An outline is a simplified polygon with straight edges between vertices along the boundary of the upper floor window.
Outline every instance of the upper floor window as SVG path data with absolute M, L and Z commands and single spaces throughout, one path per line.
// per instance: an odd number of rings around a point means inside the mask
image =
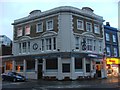
M 106 41 L 110 41 L 110 37 L 108 33 L 106 33 Z
M 49 30 L 53 30 L 53 20 L 48 20 L 46 24 L 46 29 Z
M 56 50 L 56 37 L 53 37 L 53 49 Z
M 43 30 L 43 23 L 39 23 L 37 24 L 37 28 L 36 32 L 42 32 Z
M 22 27 L 18 27 L 20 28 L 17 28 L 17 36 L 22 36 Z
M 19 53 L 21 53 L 21 43 L 19 43 Z
M 102 52 L 102 41 L 99 41 L 99 52 Z
M 94 51 L 96 51 L 96 40 L 94 40 Z
M 88 51 L 92 51 L 92 39 L 87 39 L 87 49 Z
M 51 43 L 52 45 L 51 38 L 47 38 L 46 41 L 46 50 L 51 50 L 52 48 L 52 46 Z
M 114 57 L 117 57 L 117 49 L 118 48 L 114 47 Z
M 79 43 L 79 37 L 75 37 L 75 46 L 76 48 L 74 49 L 79 49 L 79 45 L 80 41 Z
M 22 43 L 23 47 L 22 45 L 23 51 L 23 53 L 25 53 L 27 49 L 27 43 L 25 42 Z
M 86 25 L 86 29 L 88 32 L 92 32 L 92 24 L 89 22 L 87 22 Z
M 112 39 L 113 37 L 113 42 L 116 42 L 116 36 L 114 34 L 113 36 Z
M 110 56 L 110 47 L 107 46 L 106 48 L 107 56 Z
M 41 50 L 44 51 L 45 47 L 44 48 L 45 42 L 44 44 L 44 39 L 42 39 L 41 42 L 42 45 Z
M 100 33 L 100 29 L 98 24 L 94 24 L 94 32 L 98 34 Z
M 30 33 L 30 25 L 26 25 L 25 28 L 25 35 L 31 34 Z
M 77 20 L 77 29 L 82 30 L 84 30 L 84 25 L 82 20 Z

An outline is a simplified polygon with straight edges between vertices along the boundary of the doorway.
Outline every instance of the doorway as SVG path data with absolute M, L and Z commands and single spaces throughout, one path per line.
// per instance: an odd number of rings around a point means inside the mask
M 42 65 L 38 65 L 38 79 L 42 79 Z

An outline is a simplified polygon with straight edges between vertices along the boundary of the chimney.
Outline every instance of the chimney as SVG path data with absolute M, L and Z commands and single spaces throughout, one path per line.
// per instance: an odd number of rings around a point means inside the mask
M 106 26 L 110 26 L 110 23 L 108 22 L 106 22 Z

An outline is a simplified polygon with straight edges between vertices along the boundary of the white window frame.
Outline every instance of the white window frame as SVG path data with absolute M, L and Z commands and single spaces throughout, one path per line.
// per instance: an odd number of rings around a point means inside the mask
M 94 32 L 98 34 L 100 34 L 100 26 L 98 24 L 94 24 Z
M 23 49 L 22 53 L 26 53 L 27 51 L 27 42 L 23 42 L 22 45 L 22 51 Z M 25 47 L 24 45 L 25 43 Z
M 23 31 L 22 27 L 18 27 L 17 30 L 17 37 L 22 36 Z
M 78 50 L 80 49 L 80 38 L 77 36 L 75 36 L 75 49 Z
M 113 50 L 114 50 L 114 57 L 117 57 L 118 52 L 117 54 L 117 48 L 115 46 Z
M 30 33 L 30 25 L 26 25 L 25 28 L 25 35 L 29 35 Z M 29 26 L 29 32 L 26 31 L 26 27 L 27 29 Z
M 46 51 L 51 51 L 52 49 L 52 38 L 48 38 L 44 39 L 46 40 Z M 51 50 L 50 48 L 51 46 Z M 51 41 L 51 42 L 50 43 L 50 41 Z
M 102 52 L 102 46 L 103 44 L 102 43 L 104 42 L 100 41 L 99 42 L 99 52 Z
M 22 43 L 18 43 L 19 47 L 19 53 L 22 53 Z
M 52 46 L 53 44 L 53 50 L 56 51 L 57 47 L 57 38 L 55 37 L 53 37 L 52 41 L 53 39 L 52 43 L 53 42 Z M 54 42 L 54 40 L 55 40 L 55 41 Z
M 106 48 L 107 52 L 107 56 L 110 56 L 111 52 L 110 51 L 110 47 L 107 46 Z M 109 53 L 109 54 L 108 55 L 108 53 Z
M 86 22 L 86 31 L 88 32 L 92 32 L 92 23 L 88 22 Z M 88 24 L 90 24 L 90 30 L 87 29 Z
M 112 35 L 113 42 L 116 42 L 116 35 Z
M 96 51 L 97 47 L 96 49 L 97 40 L 92 41 L 94 42 L 93 50 Z
M 43 22 L 41 22 L 36 25 L 37 29 L 36 27 L 36 33 L 41 32 L 43 32 L 43 26 Z M 41 25 L 41 29 L 42 29 L 40 32 L 39 29 L 38 25 Z
M 53 30 L 53 19 L 49 19 L 51 20 L 47 20 L 46 23 L 46 29 L 47 31 L 52 30 Z M 48 28 L 48 23 L 51 22 L 52 20 L 52 23 L 51 26 L 52 24 L 51 28 Z
M 80 30 L 84 30 L 84 24 L 83 20 L 77 19 L 77 29 Z M 79 22 L 83 22 L 81 24 L 83 25 L 80 25 L 82 27 L 79 27 L 79 23 Z
M 45 51 L 45 39 L 42 38 L 41 41 L 41 51 Z
M 89 39 L 87 39 L 87 49 L 88 51 L 92 51 L 93 49 L 93 42 L 91 38 Z
M 110 36 L 107 32 L 105 35 L 106 37 L 106 41 L 110 41 Z

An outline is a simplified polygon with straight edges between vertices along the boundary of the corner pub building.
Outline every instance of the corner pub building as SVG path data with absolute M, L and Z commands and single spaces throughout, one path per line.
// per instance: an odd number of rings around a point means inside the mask
M 6 56 L 2 58 L 3 60 L 2 65 L 3 63 L 4 71 L 6 72 L 10 70 L 18 72 L 24 75 L 28 78 L 33 79 L 50 79 L 63 80 L 67 78 L 73 80 L 75 80 L 81 78 L 89 77 L 93 77 L 97 75 L 101 78 L 105 78 L 106 76 L 106 63 L 104 59 L 104 43 L 103 39 L 104 35 L 103 30 L 103 21 L 104 23 L 103 17 L 97 15 L 92 12 L 94 12 L 91 8 L 87 7 L 84 7 L 81 9 L 69 6 L 62 6 L 46 11 L 42 12 L 39 10 L 35 10 L 31 11 L 27 17 L 24 17 L 20 19 L 15 20 L 12 24 L 14 26 L 13 51 L 13 55 L 11 56 Z M 97 68 L 98 70 L 100 73 L 97 72 Z

